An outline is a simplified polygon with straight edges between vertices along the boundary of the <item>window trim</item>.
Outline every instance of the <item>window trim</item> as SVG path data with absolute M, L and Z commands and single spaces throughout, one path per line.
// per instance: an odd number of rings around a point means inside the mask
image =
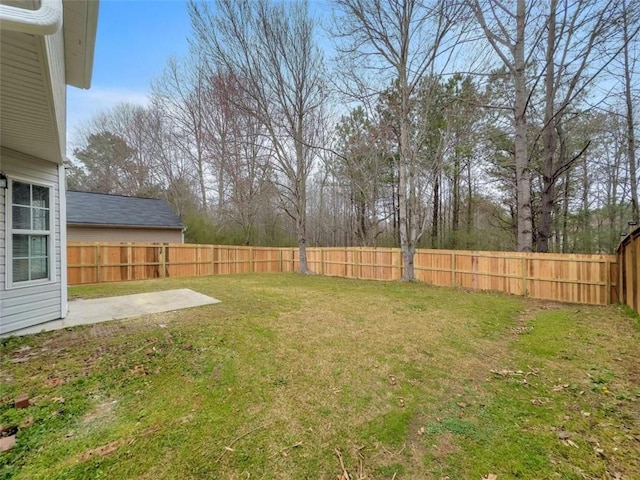
M 5 191 L 5 289 L 7 290 L 32 287 L 36 286 L 52 284 L 57 282 L 57 273 L 55 268 L 56 250 L 55 233 L 56 235 L 55 198 L 56 185 L 51 182 L 36 180 L 18 175 L 7 175 L 8 179 L 8 187 Z M 49 257 L 48 261 L 49 273 L 48 278 L 17 282 L 13 282 L 13 236 L 14 232 L 13 225 L 13 182 L 27 183 L 26 184 L 49 188 L 49 220 L 48 241 Z M 46 231 L 31 231 L 34 232 L 48 232 Z

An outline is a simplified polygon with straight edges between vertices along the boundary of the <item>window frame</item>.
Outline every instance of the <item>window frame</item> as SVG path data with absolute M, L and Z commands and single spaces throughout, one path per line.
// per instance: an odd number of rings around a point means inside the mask
M 12 289 L 24 288 L 55 283 L 57 273 L 55 269 L 56 248 L 55 235 L 56 231 L 55 190 L 56 187 L 54 183 L 39 180 L 35 180 L 20 176 L 12 175 L 8 177 L 8 187 L 5 191 L 5 234 L 6 238 L 5 245 L 5 287 L 7 290 Z M 14 203 L 13 190 L 14 182 L 23 183 L 32 186 L 44 187 L 48 189 L 49 197 L 49 221 L 48 230 L 16 229 L 13 228 L 13 207 Z M 32 235 L 44 235 L 48 237 L 47 245 L 48 253 L 48 277 L 40 279 L 21 281 L 13 281 L 13 267 L 14 263 L 13 252 L 13 235 L 21 235 L 19 234 Z M 32 210 L 33 205 L 29 204 Z

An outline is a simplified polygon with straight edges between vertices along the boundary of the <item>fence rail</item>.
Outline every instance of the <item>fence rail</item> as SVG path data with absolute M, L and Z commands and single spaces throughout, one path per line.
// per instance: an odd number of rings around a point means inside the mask
M 416 252 L 414 264 L 417 280 L 435 285 L 460 287 L 478 290 L 494 290 L 541 299 L 588 304 L 606 304 L 619 302 L 617 284 L 619 275 L 615 255 L 574 255 L 448 250 L 420 250 Z M 68 243 L 68 281 L 70 285 L 172 277 L 198 276 L 240 273 L 295 272 L 299 264 L 298 248 L 248 247 L 188 244 L 104 243 Z M 318 274 L 348 278 L 382 280 L 396 280 L 401 277 L 403 268 L 401 252 L 396 248 L 377 248 L 350 247 L 346 248 L 307 248 L 308 266 Z

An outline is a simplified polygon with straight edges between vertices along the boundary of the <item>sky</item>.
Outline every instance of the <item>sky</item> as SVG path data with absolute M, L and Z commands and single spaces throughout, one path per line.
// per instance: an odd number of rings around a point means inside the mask
M 101 0 L 99 5 L 98 26 L 94 58 L 92 84 L 89 90 L 68 87 L 68 105 L 67 118 L 69 139 L 67 149 L 69 155 L 74 147 L 74 138 L 76 129 L 97 113 L 123 102 L 145 105 L 152 80 L 160 76 L 169 57 L 187 55 L 189 47 L 187 38 L 190 33 L 190 22 L 187 10 L 187 0 Z
M 188 38 L 191 33 L 190 19 L 187 10 L 188 0 L 100 0 L 92 82 L 91 87 L 88 91 L 69 86 L 67 93 L 67 136 L 67 155 L 71 156 L 73 150 L 76 146 L 76 130 L 98 113 L 124 102 L 147 105 L 151 82 L 162 74 L 168 58 L 188 55 L 189 48 Z M 327 10 L 326 0 L 311 0 L 310 4 L 319 15 Z

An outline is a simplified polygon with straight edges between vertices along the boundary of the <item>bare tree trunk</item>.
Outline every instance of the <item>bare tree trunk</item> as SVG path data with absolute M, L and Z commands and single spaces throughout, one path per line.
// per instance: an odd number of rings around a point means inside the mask
M 308 266 L 306 249 L 307 245 L 307 189 L 306 187 L 307 179 L 305 151 L 306 147 L 302 141 L 302 132 L 304 127 L 302 118 L 298 118 L 298 125 L 300 137 L 296 139 L 296 155 L 297 181 L 295 198 L 297 214 L 296 216 L 297 234 L 300 261 L 299 264 L 298 272 L 302 274 L 310 274 L 311 272 Z
M 515 39 L 511 40 L 501 20 L 495 17 L 497 9 L 490 9 L 496 23 L 500 26 L 499 31 L 503 34 L 503 38 L 499 36 L 487 22 L 484 12 L 479 0 L 472 0 L 471 5 L 489 43 L 498 55 L 513 78 L 515 90 L 514 109 L 514 121 L 515 137 L 514 142 L 516 185 L 516 246 L 518 251 L 531 251 L 533 239 L 531 200 L 531 176 L 527 145 L 527 133 L 528 129 L 526 113 L 529 94 L 526 85 L 525 30 L 527 17 L 526 4 L 525 0 L 517 0 L 515 14 L 506 10 L 507 6 L 501 6 L 500 10 L 515 20 Z
M 473 197 L 473 185 L 472 180 L 471 161 L 469 161 L 467 165 L 467 212 L 466 210 L 467 218 L 467 224 L 466 228 L 467 234 L 471 234 L 472 230 L 473 212 L 473 205 L 472 201 Z
M 531 198 L 531 175 L 527 147 L 527 123 L 526 112 L 528 97 L 526 86 L 525 39 L 525 0 L 518 0 L 516 18 L 516 40 L 514 46 L 514 67 L 515 101 L 514 107 L 515 121 L 515 158 L 517 185 L 517 251 L 532 251 L 532 221 Z
M 300 262 L 298 272 L 302 274 L 310 274 L 311 272 L 308 266 L 307 256 L 307 252 L 306 247 L 307 247 L 306 224 L 306 216 L 301 215 L 297 220 L 297 228 L 298 242 Z
M 413 200 L 411 172 L 410 164 L 413 160 L 411 150 L 410 138 L 409 97 L 405 70 L 401 68 L 399 80 L 399 85 L 401 100 L 400 139 L 398 200 L 399 212 L 400 245 L 404 262 L 402 281 L 409 281 L 414 280 L 414 264 L 415 242 L 412 233 L 411 217 Z
M 460 204 L 460 161 L 458 153 L 454 152 L 454 160 L 452 184 L 452 230 L 454 235 L 453 238 L 453 248 L 457 248 L 457 236 L 459 228 Z
M 438 242 L 439 230 L 439 219 L 440 197 L 440 174 L 436 172 L 434 181 L 433 200 L 433 219 L 431 237 L 431 244 L 432 248 L 438 248 L 439 244 Z
M 556 147 L 555 108 L 554 104 L 555 94 L 554 82 L 555 76 L 554 54 L 556 43 L 556 18 L 557 0 L 550 0 L 549 15 L 547 22 L 547 40 L 545 86 L 545 109 L 543 130 L 542 134 L 544 146 L 543 171 L 543 186 L 541 202 L 541 215 L 537 233 L 537 252 L 549 252 L 549 240 L 551 236 L 551 219 L 554 206 L 554 163 Z
M 589 202 L 590 198 L 590 179 L 588 169 L 588 164 L 586 158 L 585 158 L 582 165 L 582 209 L 583 215 L 581 229 L 582 229 L 583 239 L 582 251 L 586 253 L 592 253 L 592 232 L 590 218 L 591 220 L 591 215 Z
M 638 179 L 636 157 L 635 132 L 634 118 L 633 99 L 631 88 L 631 65 L 629 55 L 629 13 L 627 9 L 627 1 L 623 0 L 623 46 L 624 68 L 625 90 L 626 115 L 627 137 L 627 154 L 628 158 L 631 192 L 631 197 L 632 219 L 638 223 L 640 219 L 638 200 Z
M 562 242 L 561 253 L 568 253 L 568 222 L 569 200 L 569 193 L 570 175 L 568 171 L 565 173 L 565 177 L 563 193 L 562 216 Z

